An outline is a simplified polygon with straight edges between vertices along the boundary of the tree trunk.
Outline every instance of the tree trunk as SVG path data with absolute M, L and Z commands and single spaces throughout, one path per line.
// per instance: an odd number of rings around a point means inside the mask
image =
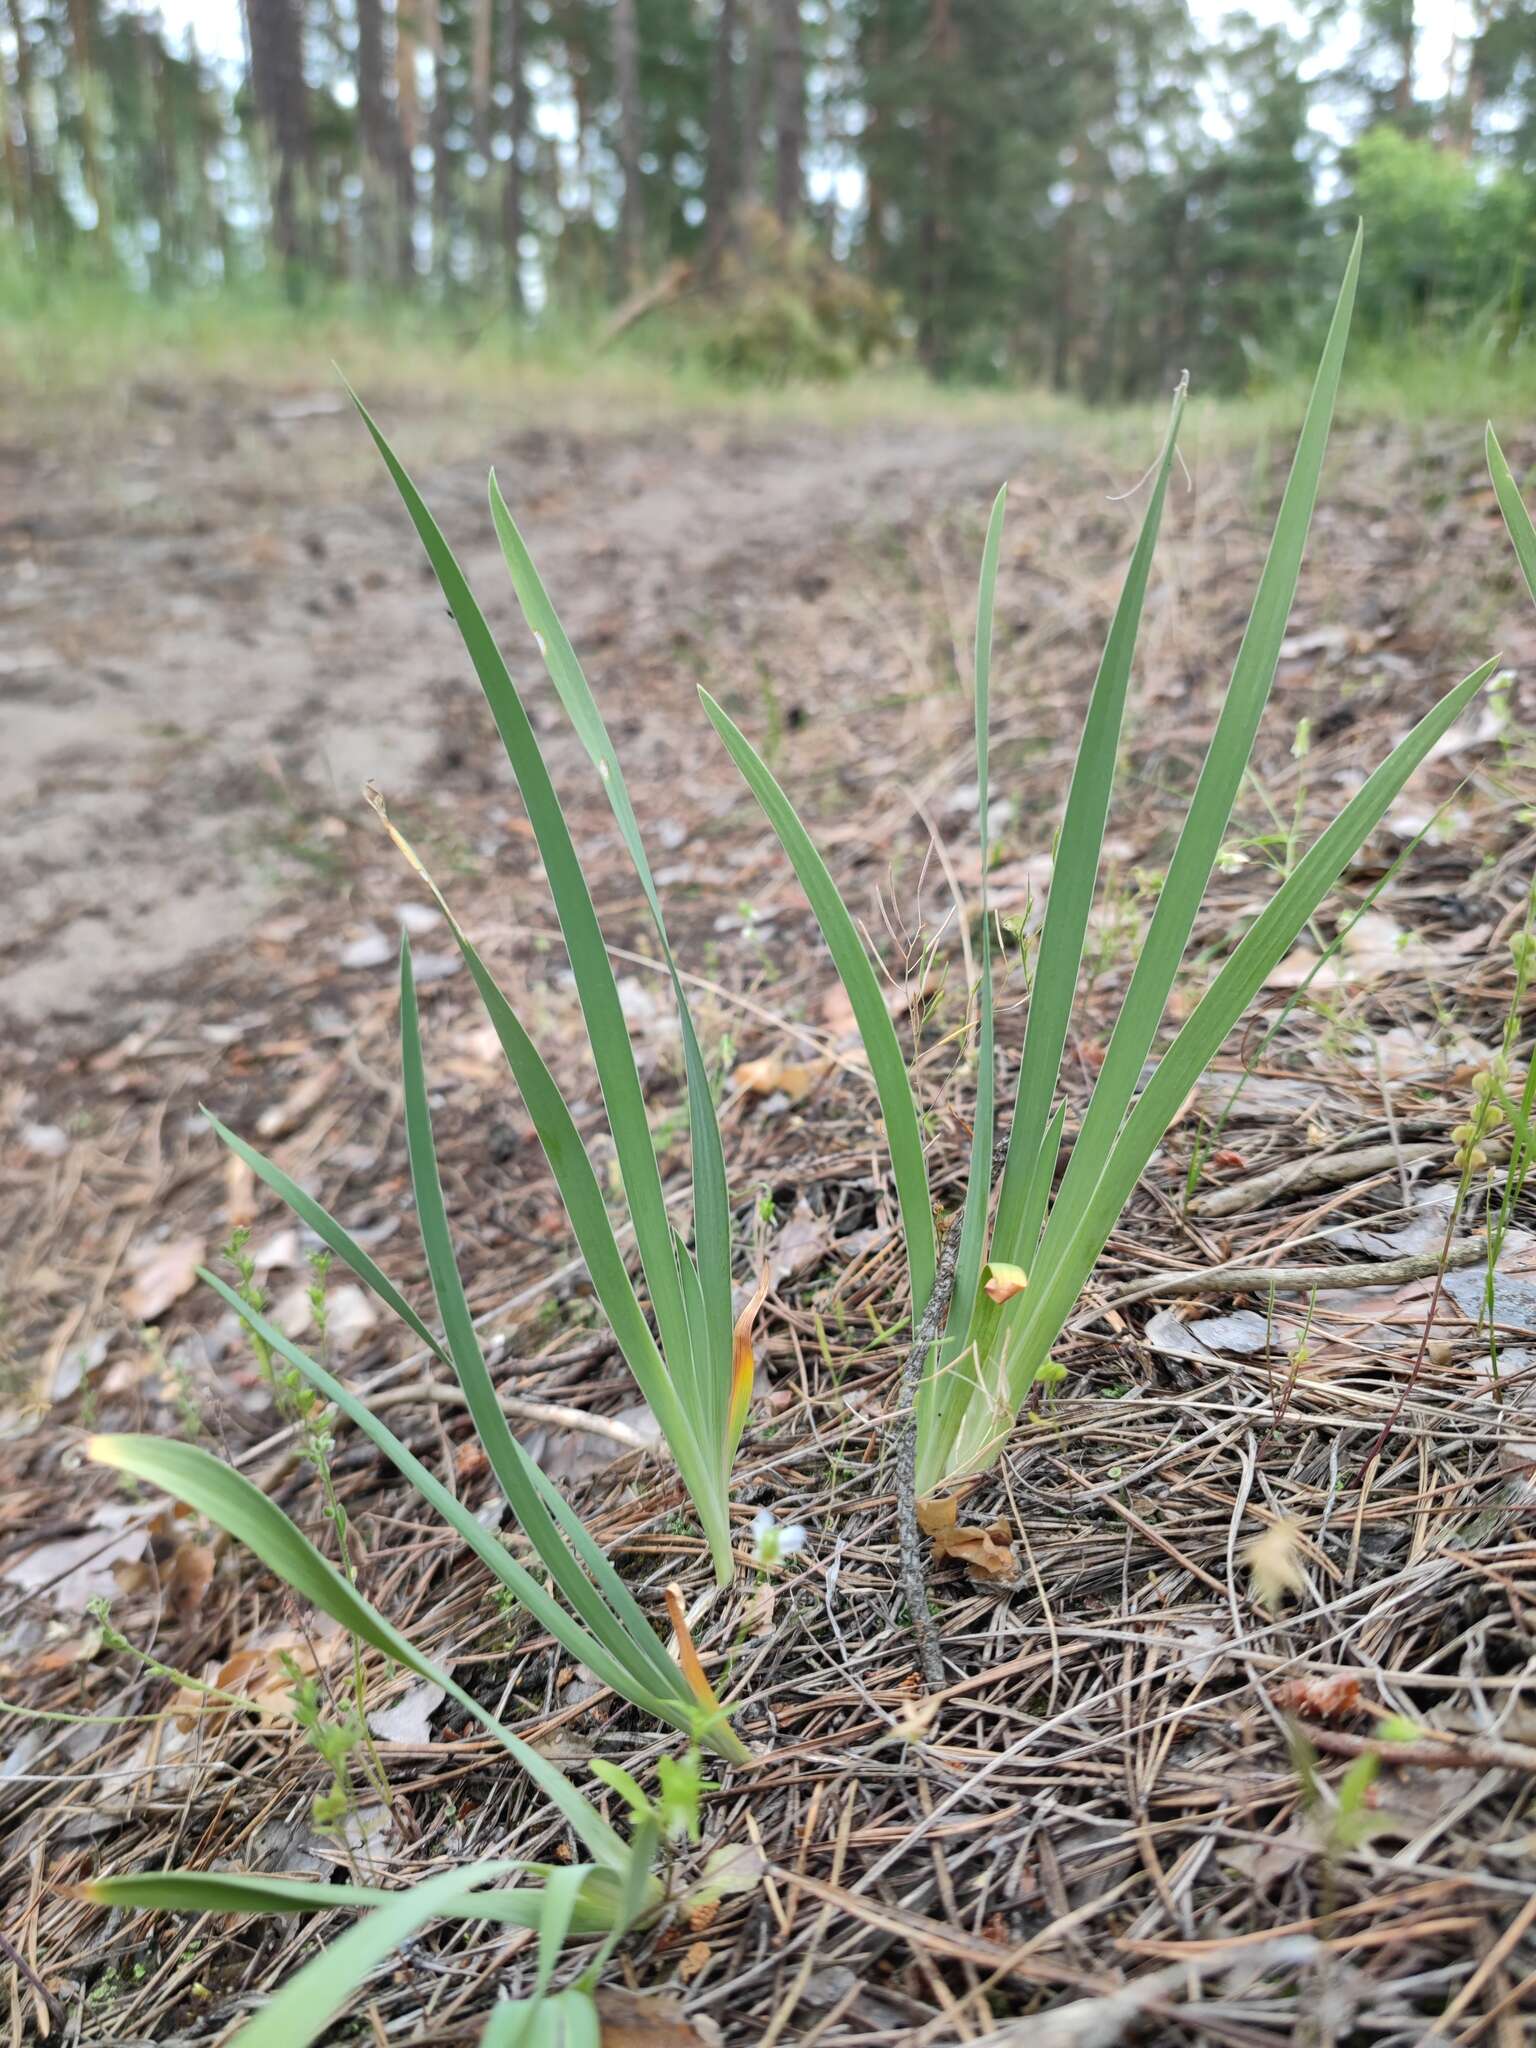
M 864 251 L 866 264 L 871 275 L 878 280 L 885 276 L 889 261 L 885 238 L 886 199 L 875 164 L 884 141 L 885 118 L 880 107 L 890 52 L 889 19 L 877 8 L 872 14 L 858 53 L 866 82 L 873 76 L 879 83 L 876 91 L 866 94 L 865 125 L 861 139 L 861 154 L 866 180 Z
M 758 203 L 768 64 L 767 40 L 761 13 L 762 0 L 738 0 L 746 41 L 742 86 L 742 102 L 738 153 L 735 171 L 737 205 L 750 208 Z
M 12 221 L 19 238 L 24 242 L 31 219 L 31 193 L 25 144 L 18 146 L 17 131 L 25 138 L 27 133 L 24 118 L 13 128 L 10 89 L 3 63 L 0 63 L 0 148 L 3 152 L 7 201 Z
M 421 126 L 417 66 L 416 12 L 409 0 L 398 0 L 395 16 L 395 95 L 398 137 L 397 184 L 398 269 L 401 279 L 409 285 L 415 274 L 414 226 L 416 205 L 415 152 L 421 141 Z
M 507 120 L 509 148 L 502 194 L 504 243 L 508 295 L 514 311 L 520 315 L 525 309 L 521 245 L 526 226 L 525 211 L 524 149 L 527 129 L 528 96 L 525 66 L 525 27 L 524 0 L 504 0 L 505 66 L 511 89 Z
M 35 254 L 56 243 L 65 224 L 55 178 L 45 151 L 46 117 L 40 122 L 34 89 L 33 52 L 27 33 L 27 24 L 19 0 L 0 0 L 0 21 L 9 18 L 16 49 L 17 102 L 20 121 L 22 155 L 26 169 Z
M 102 176 L 97 131 L 96 83 L 93 59 L 89 0 L 69 0 L 68 14 L 77 93 L 79 98 L 82 178 L 96 216 L 95 229 L 102 245 L 106 246 L 111 224 L 109 198 Z
M 720 0 L 715 28 L 708 126 L 705 199 L 706 209 L 703 273 L 708 282 L 718 277 L 722 256 L 729 240 L 738 196 L 738 155 L 745 155 L 745 133 L 741 133 L 742 149 L 737 149 L 736 66 L 737 0 Z
M 630 293 L 638 285 L 644 266 L 644 211 L 640 169 L 641 143 L 641 120 L 639 70 L 639 43 L 636 0 L 614 0 L 613 27 L 613 54 L 619 109 L 618 153 L 623 185 L 620 222 L 620 265 L 623 290 Z
M 932 0 L 929 59 L 933 89 L 928 108 L 925 161 L 926 181 L 925 200 L 918 233 L 919 312 L 917 342 L 919 357 L 931 374 L 943 376 L 950 364 L 950 327 L 944 311 L 947 300 L 947 240 L 951 230 L 948 216 L 951 143 L 949 104 L 950 68 L 954 59 L 952 0 Z
M 1412 114 L 1415 103 L 1416 26 L 1414 0 L 1399 0 L 1400 10 L 1396 36 L 1399 70 L 1394 95 L 1395 110 L 1402 118 Z
M 432 60 L 433 84 L 429 131 L 429 143 L 432 159 L 432 217 L 434 230 L 432 256 L 434 266 L 440 265 L 446 248 L 450 210 L 450 160 L 446 142 L 450 112 L 445 75 L 445 53 L 439 0 L 420 0 L 424 39 Z
M 805 120 L 804 97 L 804 70 L 800 0 L 773 0 L 774 47 L 773 52 L 775 123 L 775 212 L 782 227 L 791 227 L 801 211 L 803 199 L 802 162 Z
M 1058 230 L 1059 264 L 1053 331 L 1052 384 L 1055 390 L 1064 392 L 1071 388 L 1073 367 L 1072 350 L 1076 295 L 1076 244 L 1077 212 L 1075 194 L 1069 198 L 1061 216 Z
M 364 260 L 370 274 L 381 278 L 397 265 L 398 248 L 388 230 L 388 216 L 399 190 L 399 133 L 388 91 L 384 24 L 381 0 L 357 0 L 357 76 L 359 123 L 362 146 Z
M 277 163 L 272 195 L 272 238 L 274 249 L 285 270 L 290 293 L 297 289 L 301 244 L 298 214 L 298 182 L 308 154 L 308 124 L 300 31 L 293 0 L 246 0 L 253 100 Z

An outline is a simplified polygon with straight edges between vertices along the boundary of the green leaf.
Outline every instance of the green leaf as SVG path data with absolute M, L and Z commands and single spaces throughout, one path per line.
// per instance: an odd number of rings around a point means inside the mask
M 456 919 L 447 900 L 407 840 L 384 819 L 398 847 L 433 894 L 475 982 L 558 1187 L 601 1308 L 696 1502 L 702 1491 L 701 1517 L 720 1517 L 720 1533 L 728 1549 L 729 1537 L 723 1500 L 716 1502 L 715 1462 L 701 1448 L 691 1419 L 692 1409 L 680 1396 L 638 1301 L 615 1236 L 604 1197 L 581 1136 L 560 1089 L 506 997 Z
M 1346 346 L 1361 255 L 1361 233 L 1356 233 L 1258 588 L 1215 731 L 1123 1003 L 1057 1203 L 1070 1216 L 1087 1195 L 1090 1182 L 1127 1109 L 1156 1034 L 1229 823 L 1271 687 L 1299 573 L 1318 488 Z
M 1528 590 L 1536 599 L 1536 531 L 1490 422 L 1486 429 L 1485 444 L 1487 461 L 1496 496 Z
M 557 1585 L 575 1610 L 600 1637 L 615 1631 L 613 1616 L 551 1522 L 534 1477 L 536 1467 L 511 1432 L 483 1356 L 458 1271 L 436 1161 L 409 942 L 401 940 L 401 1051 L 408 1153 L 419 1226 L 454 1371 L 464 1393 L 481 1444 L 516 1517 L 534 1543 Z M 633 1645 L 648 1657 L 644 1643 Z
M 517 598 L 560 699 L 599 775 L 645 894 L 672 984 L 684 1049 L 689 1111 L 698 1271 L 706 1312 L 704 1329 L 695 1345 L 696 1387 L 709 1423 L 701 1433 L 712 1446 L 724 1444 L 731 1350 L 730 1211 L 722 1143 L 707 1070 L 665 924 L 662 907 L 619 759 L 583 670 L 526 545 L 506 505 L 493 470 L 488 484 L 492 515 Z
M 1090 695 L 1053 864 L 1005 1162 L 999 1192 L 991 1255 L 1031 1270 L 1049 1196 L 1058 1145 L 1046 1141 L 1099 869 L 1133 659 L 1186 397 L 1184 384 L 1177 389 L 1150 497 Z M 949 1320 L 987 1358 L 1001 1310 L 983 1299 L 968 1322 Z
M 1047 1273 L 1045 1284 L 1011 1300 L 989 1324 L 977 1388 L 962 1419 L 954 1409 L 919 1445 L 918 1485 L 925 1490 L 998 1449 L 1033 1374 L 1061 1325 L 1042 1341 L 1049 1303 L 1057 1302 L 1065 1282 L 1057 1247 L 1077 1241 L 1078 1226 L 1096 1201 L 1100 1177 L 1130 1105 L 1173 987 L 1233 809 L 1272 683 L 1315 503 L 1349 329 L 1361 252 L 1361 236 L 1356 233 L 1258 588 L 1212 740 L 1075 1145 L 1040 1245 L 998 1242 L 998 1254 Z M 1058 1003 L 1072 999 L 1063 987 L 1069 956 L 1065 943 L 1050 995 Z M 1034 1172 L 1038 1152 L 1026 1144 L 1019 1172 Z M 1048 1082 L 1031 1073 L 1029 1090 L 1055 1089 L 1054 1072 Z M 1090 773 L 1101 777 L 1113 769 L 1100 761 Z M 1034 1335 L 1025 1343 L 1018 1335 L 1026 1326 Z
M 600 2021 L 591 1993 L 575 1987 L 553 1995 L 537 1999 L 503 2000 L 494 2007 L 481 2036 L 480 2048 L 601 2048 Z
M 878 979 L 863 940 L 821 856 L 786 795 L 754 748 L 707 690 L 699 694 L 712 723 L 771 824 L 801 883 L 853 1009 L 877 1094 L 891 1159 L 908 1265 L 915 1326 L 933 1290 L 936 1242 L 919 1116 L 902 1050 Z
M 93 1878 L 79 1887 L 82 1894 L 101 1906 L 159 1912 L 298 1914 L 366 1909 L 389 1904 L 403 1895 L 383 1888 L 228 1872 L 201 1872 L 176 1869 Z M 536 1930 L 542 1924 L 545 1892 L 537 1887 L 471 1892 L 469 1871 L 456 1872 L 462 1893 L 441 1908 L 443 1917 L 483 1920 Z M 607 1933 L 617 1921 L 622 1896 L 612 1873 L 587 1866 L 531 1866 L 508 1864 L 507 1869 L 534 1870 L 564 1878 L 577 1870 L 585 1882 L 571 1922 L 573 1934 L 595 1935 Z
M 250 1167 L 394 1314 L 410 1327 L 436 1357 L 448 1363 L 442 1344 L 363 1248 L 359 1246 L 342 1225 L 281 1168 L 223 1124 L 217 1116 L 204 1107 L 202 1114 L 225 1145 Z
M 1060 1202 L 1051 1215 L 1037 1264 L 1042 1284 L 1018 1298 L 1025 1312 L 1010 1334 L 1003 1381 L 997 1399 L 1011 1423 L 1137 1182 L 1177 1111 L 1236 1023 L 1423 759 L 1494 673 L 1498 663 L 1491 660 L 1461 682 L 1399 743 L 1297 863 L 1234 950 L 1157 1065 L 1107 1157 L 1102 1157 L 1087 1196 L 1065 1223 Z M 1001 1415 L 976 1402 L 947 1473 L 975 1469 L 995 1454 Z
M 288 1980 L 236 2037 L 240 2048 L 308 2048 L 379 1964 L 430 1920 L 451 1911 L 454 1901 L 509 1869 L 505 1862 L 487 1862 L 444 1873 L 399 1893 L 355 1924 Z
M 985 539 L 978 588 L 974 666 L 974 719 L 978 788 L 979 887 L 981 919 L 977 1088 L 967 1188 L 948 1324 L 954 1334 L 938 1350 L 938 1367 L 920 1382 L 917 1408 L 918 1432 L 933 1435 L 946 1411 L 963 1407 L 971 1381 L 957 1363 L 976 1303 L 981 1266 L 986 1253 L 991 1190 L 996 1081 L 994 1003 L 988 878 L 990 863 L 990 767 L 989 734 L 990 678 L 996 579 L 1007 496 L 1005 485 L 996 495 Z
M 271 1324 L 218 1277 L 204 1270 L 202 1276 L 241 1319 L 370 1439 L 512 1593 L 540 1625 L 602 1680 L 646 1711 L 690 1734 L 697 1718 L 685 1681 L 636 1603 L 618 1580 L 624 1603 L 621 1616 L 604 1612 L 605 1627 L 591 1634 L 508 1551 L 357 1396 Z M 540 1495 L 533 1503 L 538 1518 L 529 1532 L 539 1553 L 563 1547 L 562 1536 Z
M 620 1871 L 627 1868 L 628 1850 L 623 1841 L 559 1769 L 509 1732 L 493 1715 L 395 1629 L 308 1540 L 288 1517 L 246 1478 L 199 1447 L 177 1441 L 122 1435 L 91 1437 L 86 1450 L 93 1459 L 157 1487 L 190 1505 L 250 1550 L 278 1578 L 352 1634 L 407 1670 L 444 1690 L 489 1731 L 526 1770 L 600 1862 Z
M 611 963 L 579 859 L 532 726 L 492 634 L 460 568 L 418 491 L 355 393 L 353 400 L 391 475 L 427 553 L 481 683 L 520 787 L 563 933 L 612 1132 L 640 1256 L 670 1371 L 688 1354 L 688 1327 L 665 1198 L 639 1077 Z M 724 1474 L 683 1473 L 706 1524 L 720 1569 L 721 1531 L 725 1526 Z M 706 1508 L 710 1485 L 716 1497 Z

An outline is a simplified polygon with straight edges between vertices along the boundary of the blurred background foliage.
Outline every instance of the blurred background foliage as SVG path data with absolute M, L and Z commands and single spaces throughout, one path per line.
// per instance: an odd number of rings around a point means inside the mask
M 242 0 L 183 0 L 176 28 L 134 0 L 0 0 L 0 305 L 12 367 L 25 377 L 49 328 L 125 331 L 125 304 L 252 323 L 349 309 L 472 345 L 584 351 L 637 350 L 729 380 L 833 379 L 904 357 L 946 381 L 1028 383 L 1099 403 L 1164 389 L 1187 363 L 1207 390 L 1281 381 L 1314 352 L 1343 228 L 1364 213 L 1371 242 L 1357 330 L 1368 343 L 1465 370 L 1525 364 L 1536 230 L 1536 0 L 1449 0 L 1459 31 L 1435 67 L 1423 59 L 1428 1 L 1312 0 L 1278 21 L 1192 11 L 1186 0 Z

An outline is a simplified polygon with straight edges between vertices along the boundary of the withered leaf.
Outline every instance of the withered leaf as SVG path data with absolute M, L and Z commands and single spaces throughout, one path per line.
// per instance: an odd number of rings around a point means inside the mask
M 197 1270 L 205 1255 L 205 1243 L 201 1237 L 186 1236 L 166 1242 L 141 1244 L 128 1258 L 135 1275 L 123 1298 L 124 1313 L 135 1323 L 149 1323 L 165 1313 L 175 1301 L 187 1294 L 195 1283 Z
M 828 1064 L 823 1060 L 800 1063 L 785 1062 L 773 1056 L 764 1056 L 738 1064 L 731 1074 L 732 1084 L 747 1094 L 765 1098 L 779 1093 L 792 1103 L 800 1102 L 808 1095 Z
M 685 2016 L 682 2002 L 671 1994 L 635 1994 L 604 1986 L 594 1994 L 600 2022 L 602 2048 L 715 2048 L 721 2037 L 713 2022 L 702 2016 L 693 2023 Z
M 189 1540 L 178 1547 L 169 1572 L 168 1593 L 171 1606 L 178 1620 L 185 1623 L 195 1618 L 203 1603 L 213 1576 L 215 1561 L 212 1545 Z
M 1358 1714 L 1362 1709 L 1360 1677 L 1348 1671 L 1329 1675 L 1303 1675 L 1283 1682 L 1275 1690 L 1276 1703 L 1289 1711 L 1319 1719 L 1328 1720 Z
M 958 1502 L 952 1498 L 931 1498 L 918 1502 L 917 1517 L 921 1529 L 930 1538 L 934 1560 L 954 1559 L 964 1564 L 975 1582 L 995 1586 L 1014 1586 L 1022 1581 L 1022 1569 L 1012 1546 L 1013 1530 L 1007 1519 L 998 1519 L 986 1527 L 958 1523 Z

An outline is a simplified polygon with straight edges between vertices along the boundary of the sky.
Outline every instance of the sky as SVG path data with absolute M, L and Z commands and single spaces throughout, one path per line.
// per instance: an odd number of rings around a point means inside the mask
M 235 65 L 244 62 L 244 41 L 240 0 L 159 0 L 159 11 L 173 37 L 190 27 L 195 33 L 199 48 L 207 55 Z M 1473 13 L 1472 0 L 1418 0 L 1420 90 L 1428 97 L 1435 98 L 1444 91 L 1451 50 L 1458 34 L 1465 34 Z M 1298 22 L 1298 9 L 1288 0 L 1246 0 L 1245 11 L 1264 22 Z M 1189 0 L 1196 22 L 1214 38 L 1225 15 L 1232 11 L 1232 0 Z

